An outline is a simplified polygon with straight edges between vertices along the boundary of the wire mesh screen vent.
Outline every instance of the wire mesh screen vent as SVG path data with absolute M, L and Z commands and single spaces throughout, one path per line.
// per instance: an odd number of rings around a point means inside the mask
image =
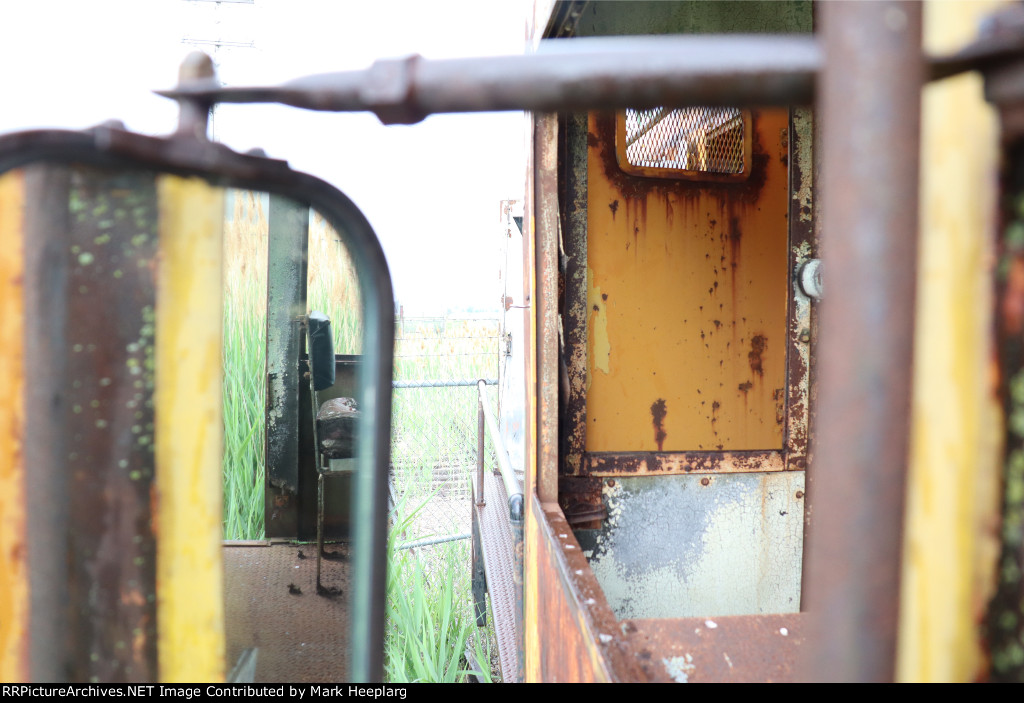
M 724 174 L 740 174 L 744 172 L 745 136 L 743 111 L 737 108 L 719 107 L 692 107 L 683 109 L 658 108 L 640 111 L 628 109 L 625 114 L 626 142 L 626 157 L 629 165 L 636 167 L 681 170 L 699 173 Z

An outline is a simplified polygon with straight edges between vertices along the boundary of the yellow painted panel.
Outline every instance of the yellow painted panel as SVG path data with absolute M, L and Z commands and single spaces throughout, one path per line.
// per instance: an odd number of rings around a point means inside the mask
M 588 342 L 586 450 L 595 451 L 765 450 L 782 448 L 787 338 L 786 314 L 789 295 L 788 254 L 788 110 L 754 111 L 752 168 L 748 180 L 731 184 L 628 177 L 617 168 L 613 118 L 590 116 L 588 142 Z
M 13 171 L 0 175 L 0 308 L 0 442 L 0 682 L 28 681 L 28 651 L 29 593 L 26 545 L 25 499 L 22 436 L 24 427 L 23 288 L 24 253 L 23 230 L 24 182 L 22 171 Z
M 989 373 L 992 302 L 990 283 L 992 217 L 998 168 L 996 118 L 982 98 L 982 80 L 974 74 L 927 86 L 923 97 L 921 183 L 921 235 L 913 389 L 911 469 L 909 477 L 897 675 L 903 681 L 972 681 L 981 673 L 984 662 L 977 629 L 992 588 L 997 546 L 994 531 L 998 514 L 997 427 L 1002 427 Z M 981 17 L 992 10 L 994 3 L 929 2 L 925 8 L 925 47 L 932 52 L 953 50 L 972 40 Z
M 225 659 L 221 546 L 222 527 L 221 488 L 222 425 L 221 406 L 222 225 L 224 218 L 224 193 L 197 179 L 162 176 L 159 181 L 161 266 L 157 302 L 156 447 L 157 488 L 159 675 L 162 682 L 224 681 Z

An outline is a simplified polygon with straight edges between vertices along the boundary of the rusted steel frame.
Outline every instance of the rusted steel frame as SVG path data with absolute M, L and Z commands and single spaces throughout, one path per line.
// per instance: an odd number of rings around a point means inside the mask
M 795 108 L 791 111 L 788 135 L 789 152 L 788 156 L 789 178 L 789 260 L 791 280 L 787 321 L 787 396 L 785 404 L 785 469 L 790 470 L 802 470 L 808 467 L 810 405 L 811 389 L 811 348 L 813 337 L 812 301 L 801 289 L 798 278 L 803 265 L 818 254 L 814 231 L 813 119 L 811 109 Z
M 265 363 L 266 368 L 265 437 L 265 528 L 267 537 L 297 538 L 299 522 L 299 460 L 300 376 L 298 363 L 303 339 L 307 281 L 305 261 L 308 244 L 308 206 L 278 195 L 271 195 L 269 204 L 266 338 Z M 321 484 L 318 480 L 317 501 L 322 497 Z
M 666 619 L 640 619 L 623 621 L 620 628 L 627 636 L 633 655 L 652 682 L 791 682 L 797 679 L 796 662 L 806 642 L 804 634 L 805 615 L 797 614 L 760 615 Z
M 587 453 L 584 458 L 584 466 L 588 475 L 594 477 L 655 474 L 660 475 L 699 473 L 734 473 L 780 471 L 786 468 L 783 453 L 777 450 L 760 451 L 662 452 L 647 452 L 613 453 L 595 452 Z
M 38 371 L 26 387 L 25 446 L 29 568 L 31 583 L 31 679 L 38 681 L 73 681 L 144 682 L 157 678 L 156 601 L 156 538 L 153 532 L 153 358 L 155 291 L 151 269 L 156 260 L 158 210 L 154 174 L 137 168 L 128 173 L 59 165 L 27 167 L 25 310 L 25 350 Z
M 567 522 L 576 528 L 583 529 L 600 529 L 602 520 L 607 517 L 607 510 L 602 499 L 603 478 L 584 476 L 559 476 L 559 488 L 558 501 Z
M 565 438 L 564 457 L 559 473 L 577 475 L 587 470 L 582 461 L 585 448 L 586 426 L 587 323 L 587 207 L 588 119 L 586 113 L 576 113 L 563 118 L 564 133 L 561 137 L 560 166 L 564 190 L 562 204 L 562 227 L 565 257 L 563 314 L 564 342 L 563 361 L 568 381 L 562 434 Z
M 537 570 L 530 587 L 537 589 L 535 606 L 537 639 L 530 644 L 539 660 L 537 664 L 541 680 L 548 682 L 605 681 L 643 681 L 643 676 L 638 667 L 617 666 L 627 664 L 631 658 L 623 649 L 623 637 L 617 621 L 570 527 L 558 507 L 542 505 L 536 496 L 532 496 L 529 530 L 531 535 L 531 568 Z
M 559 431 L 558 425 L 559 415 L 559 325 L 558 292 L 559 213 L 557 155 L 558 121 L 554 114 L 546 114 L 533 117 L 534 170 L 534 213 L 536 290 L 534 302 L 536 311 L 536 368 L 537 424 L 534 443 L 537 453 L 537 481 L 536 492 L 542 502 L 555 502 L 557 498 Z
M 330 220 L 342 234 L 356 266 L 363 303 L 364 336 L 368 348 L 359 369 L 360 389 L 389 389 L 392 381 L 394 306 L 390 276 L 380 243 L 367 220 L 344 194 L 322 180 L 290 169 L 285 162 L 238 154 L 223 146 L 191 138 L 162 139 L 129 133 L 117 126 L 102 126 L 86 132 L 47 130 L 0 136 L 0 172 L 36 161 L 83 162 L 99 166 L 150 168 L 185 175 L 200 175 L 237 188 L 270 191 L 308 204 Z M 369 421 L 361 424 L 359 468 L 352 497 L 354 517 L 359 528 L 353 545 L 352 630 L 350 641 L 362 643 L 353 652 L 352 681 L 380 680 L 383 672 L 384 599 L 386 570 L 387 508 L 387 475 L 390 454 L 391 394 L 386 392 L 361 403 Z M 46 405 L 59 395 L 53 384 L 34 386 L 26 400 L 26 414 L 32 401 Z M 59 260 L 53 269 L 47 266 L 45 285 L 35 290 L 51 292 L 60 289 Z M 40 456 L 42 461 L 63 461 L 60 449 L 52 442 Z M 41 635 L 38 653 L 44 656 L 55 651 L 54 638 Z M 65 578 L 50 559 L 44 567 L 46 578 Z M 48 594 L 46 604 L 61 607 L 63 593 Z M 45 680 L 60 680 L 57 674 L 39 676 Z M 63 491 L 60 482 L 45 489 Z M 36 493 L 37 499 L 46 501 L 48 493 Z M 38 654 L 34 640 L 32 656 Z M 29 484 L 29 501 L 34 498 Z
M 922 6 L 916 2 L 826 3 L 821 7 L 823 41 L 828 51 L 819 91 L 823 135 L 822 246 L 830 290 L 822 306 L 817 446 L 811 495 L 814 507 L 805 607 L 812 617 L 811 647 L 803 674 L 808 680 L 889 681 L 894 675 L 904 498 L 909 436 L 910 388 L 915 302 L 920 91 L 925 72 L 920 50 Z
M 589 38 L 544 42 L 538 54 L 464 59 L 426 60 L 418 56 L 377 61 L 367 70 L 314 75 L 292 80 L 278 87 L 194 87 L 159 92 L 168 97 L 193 96 L 212 102 L 276 102 L 301 108 L 329 111 L 372 111 L 385 123 L 416 123 L 429 114 L 505 110 L 545 112 L 634 107 L 639 109 L 663 106 L 756 104 L 763 105 L 809 104 L 813 96 L 813 80 L 821 62 L 818 44 L 811 36 L 709 35 L 703 36 Z

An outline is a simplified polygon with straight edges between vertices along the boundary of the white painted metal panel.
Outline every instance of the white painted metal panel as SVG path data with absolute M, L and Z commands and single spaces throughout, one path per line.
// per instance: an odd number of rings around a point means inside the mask
M 796 612 L 800 606 L 804 472 L 772 472 L 764 473 L 638 477 L 606 479 L 602 496 L 609 515 L 602 530 L 580 539 L 610 605 L 619 618 L 644 618 L 735 615 Z

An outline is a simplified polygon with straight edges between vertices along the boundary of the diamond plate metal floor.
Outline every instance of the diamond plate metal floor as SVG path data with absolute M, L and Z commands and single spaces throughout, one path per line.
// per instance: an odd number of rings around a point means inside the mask
M 503 682 L 515 682 L 517 669 L 516 600 L 514 577 L 514 538 L 508 512 L 508 499 L 501 478 L 487 470 L 484 475 L 484 494 L 486 505 L 473 507 L 477 511 L 481 530 L 481 538 L 490 601 L 501 665 Z
M 327 545 L 327 551 L 339 553 L 344 559 L 323 561 L 323 585 L 342 589 L 342 595 L 332 598 L 315 595 L 316 546 L 309 544 L 251 542 L 247 543 L 226 543 L 223 549 L 225 588 L 225 631 L 227 643 L 227 669 L 232 668 L 245 648 L 259 647 L 254 678 L 256 683 L 302 682 L 319 683 L 346 682 L 347 664 L 349 568 L 346 545 Z

